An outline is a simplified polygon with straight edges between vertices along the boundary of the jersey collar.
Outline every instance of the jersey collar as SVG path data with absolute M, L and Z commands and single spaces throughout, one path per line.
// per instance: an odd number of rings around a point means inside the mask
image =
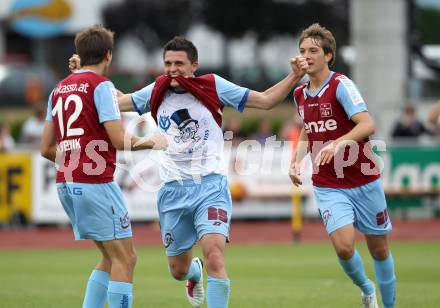
M 308 84 L 307 87 L 305 89 L 306 94 L 311 97 L 314 97 L 318 95 L 324 87 L 328 84 L 334 73 L 333 71 L 330 71 L 330 73 L 328 77 L 326 79 L 320 86 L 320 87 L 313 92 L 310 92 L 308 88 Z

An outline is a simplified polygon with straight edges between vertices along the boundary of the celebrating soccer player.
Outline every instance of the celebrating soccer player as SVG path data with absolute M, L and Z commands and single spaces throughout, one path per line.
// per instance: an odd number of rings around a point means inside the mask
M 60 82 L 49 96 L 46 120 L 41 146 L 41 155 L 57 163 L 57 187 L 59 198 L 71 222 L 76 240 L 85 239 L 93 240 L 102 254 L 102 259 L 93 271 L 89 279 L 82 308 L 102 308 L 107 300 L 110 308 L 132 307 L 132 286 L 133 272 L 136 260 L 136 255 L 133 245 L 130 221 L 120 188 L 113 180 L 116 158 L 116 149 L 135 150 L 167 147 L 166 140 L 156 136 L 146 140 L 125 134 L 120 118 L 116 90 L 111 82 L 104 76 L 112 60 L 113 38 L 112 32 L 100 26 L 94 26 L 77 34 L 75 38 L 76 53 L 81 57 L 83 67 Z
M 314 164 L 314 170 L 312 178 L 314 195 L 318 203 L 320 214 L 335 250 L 344 271 L 361 290 L 363 308 L 378 308 L 374 284 L 366 276 L 361 257 L 354 248 L 355 236 L 355 228 L 364 234 L 370 253 L 374 260 L 375 277 L 382 297 L 383 308 L 390 308 L 395 306 L 395 276 L 393 260 L 387 241 L 387 235 L 392 229 L 379 173 L 368 138 L 374 132 L 375 126 L 362 97 L 354 83 L 344 75 L 332 71 L 328 68 L 335 60 L 336 43 L 332 33 L 318 24 L 313 24 L 302 32 L 299 42 L 300 54 L 307 60 L 309 81 L 295 89 L 294 96 L 298 111 L 304 123 L 300 136 L 301 141 L 291 163 L 290 176 L 293 183 L 297 186 L 301 184 L 299 163 L 309 150 Z
M 192 306 L 198 307 L 204 302 L 203 273 L 203 264 L 201 258 L 192 258 L 192 248 L 198 239 L 201 244 L 208 277 L 206 297 L 209 308 L 228 308 L 230 283 L 226 270 L 224 254 L 225 245 L 228 240 L 232 210 L 232 203 L 224 168 L 223 155 L 223 136 L 221 128 L 223 107 L 231 107 L 241 112 L 246 108 L 270 109 L 280 103 L 299 80 L 305 75 L 307 62 L 300 56 L 291 59 L 292 72 L 277 84 L 262 93 L 238 86 L 214 74 L 194 77 L 198 64 L 198 52 L 192 42 L 182 37 L 176 37 L 165 45 L 163 53 L 164 67 L 164 75 L 158 77 L 155 82 L 132 94 L 126 94 L 119 97 L 120 111 L 136 111 L 140 114 L 151 112 L 161 131 L 167 136 L 169 148 L 162 156 L 160 172 L 164 184 L 159 193 L 158 206 L 162 237 L 168 258 L 170 273 L 176 280 L 187 280 L 187 297 Z M 70 68 L 75 69 L 81 60 L 74 56 L 70 60 Z

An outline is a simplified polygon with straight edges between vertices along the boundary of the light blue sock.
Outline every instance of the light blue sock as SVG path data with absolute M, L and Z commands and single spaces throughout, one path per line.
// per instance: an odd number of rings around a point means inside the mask
M 107 293 L 109 281 L 109 273 L 94 269 L 89 278 L 85 295 L 83 304 L 82 308 L 103 308 L 107 297 Z
M 207 305 L 210 308 L 227 308 L 229 299 L 230 289 L 230 279 L 223 279 L 215 278 L 208 276 L 207 285 L 206 295 Z
M 379 287 L 382 298 L 383 308 L 393 308 L 395 304 L 396 281 L 396 277 L 395 275 L 393 258 L 390 251 L 388 258 L 382 261 L 374 260 L 374 265 L 376 280 Z
M 133 284 L 126 282 L 110 281 L 108 289 L 108 298 L 109 308 L 132 308 L 132 294 Z
M 201 274 L 200 268 L 195 260 L 193 260 L 190 265 L 190 266 L 186 275 L 182 280 L 190 280 L 194 282 L 198 282 L 200 280 L 201 276 L 202 272 Z
M 354 284 L 358 286 L 365 295 L 371 295 L 374 291 L 374 286 L 372 282 L 368 278 L 365 273 L 363 263 L 361 258 L 356 249 L 351 259 L 347 260 L 343 260 L 339 258 L 339 262 L 343 268 L 345 273 L 351 278 Z

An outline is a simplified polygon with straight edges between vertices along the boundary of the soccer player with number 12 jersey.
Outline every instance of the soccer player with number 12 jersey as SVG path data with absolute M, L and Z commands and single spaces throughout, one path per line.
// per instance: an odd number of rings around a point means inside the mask
M 77 34 L 75 40 L 76 51 L 81 56 L 83 67 L 60 82 L 52 92 L 48 101 L 48 108 L 41 146 L 41 155 L 57 164 L 57 187 L 59 198 L 71 222 L 76 240 L 87 239 L 93 240 L 102 254 L 102 258 L 93 271 L 89 279 L 82 308 L 101 308 L 107 300 L 109 308 L 132 307 L 132 286 L 133 272 L 136 260 L 136 255 L 133 245 L 130 221 L 120 188 L 113 180 L 116 160 L 116 149 L 123 150 L 162 149 L 167 146 L 166 139 L 156 136 L 149 139 L 144 139 L 126 134 L 121 123 L 116 90 L 111 81 L 104 77 L 112 60 L 113 38 L 112 32 L 100 26 L 94 26 Z

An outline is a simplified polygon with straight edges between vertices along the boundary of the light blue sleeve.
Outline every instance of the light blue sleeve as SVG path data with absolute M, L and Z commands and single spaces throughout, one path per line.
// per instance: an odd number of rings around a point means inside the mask
M 116 90 L 112 82 L 108 81 L 104 81 L 97 86 L 94 91 L 94 101 L 98 114 L 100 123 L 113 120 L 117 120 L 121 119 L 118 103 L 117 95 Z
M 150 101 L 152 93 L 155 83 L 153 83 L 133 93 L 132 94 L 131 96 L 134 108 L 139 115 L 141 115 L 150 111 Z
M 344 77 L 340 78 L 340 82 L 337 88 L 336 95 L 337 99 L 343 107 L 349 119 L 354 115 L 360 112 L 367 111 L 367 107 L 359 91 L 354 83 L 348 78 L 344 76 Z
M 243 112 L 249 93 L 249 89 L 239 86 L 233 83 L 226 80 L 219 76 L 214 74 L 216 89 L 220 100 L 224 105 L 224 106 L 236 108 L 239 112 Z
M 52 115 L 52 97 L 53 91 L 52 91 L 49 96 L 47 106 L 47 111 L 45 120 L 51 122 L 53 122 Z

